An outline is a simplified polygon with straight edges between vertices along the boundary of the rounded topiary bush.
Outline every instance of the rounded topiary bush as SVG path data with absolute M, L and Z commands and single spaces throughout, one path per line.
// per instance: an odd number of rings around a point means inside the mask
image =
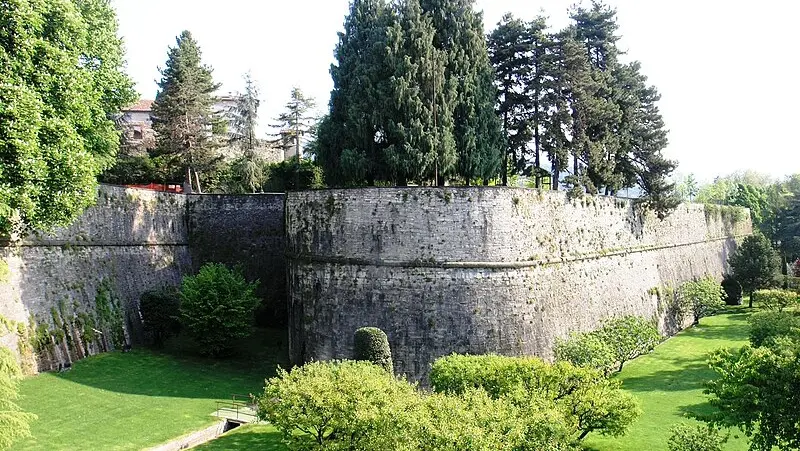
M 742 304 L 743 290 L 741 284 L 731 275 L 725 274 L 721 286 L 725 293 L 725 304 L 733 306 Z
M 383 368 L 389 373 L 393 373 L 393 366 L 391 352 L 387 336 L 381 329 L 373 327 L 365 327 L 357 330 L 354 336 L 355 345 L 354 356 L 355 360 L 362 361 L 368 361 Z

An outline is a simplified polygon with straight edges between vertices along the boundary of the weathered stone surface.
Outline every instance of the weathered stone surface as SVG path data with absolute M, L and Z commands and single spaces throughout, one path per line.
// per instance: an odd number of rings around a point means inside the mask
M 178 285 L 183 275 L 193 273 L 203 262 L 214 261 L 242 265 L 248 277 L 261 279 L 263 295 L 279 306 L 285 299 L 283 195 L 245 196 L 187 196 L 101 185 L 96 205 L 69 227 L 50 234 L 34 234 L 19 241 L 0 243 L 0 265 L 7 268 L 6 277 L 0 278 L 0 316 L 14 322 L 14 330 L 7 332 L 0 329 L 0 344 L 18 352 L 28 371 L 50 370 L 77 359 L 127 343 L 141 341 L 141 333 L 138 303 L 141 294 L 150 289 Z M 48 341 L 37 350 L 38 360 L 32 357 L 37 336 Z M 274 311 L 285 323 L 285 310 L 275 307 Z
M 676 286 L 687 280 L 708 274 L 721 277 L 736 238 L 751 233 L 750 218 L 723 218 L 699 205 L 682 205 L 665 222 L 640 212 L 628 202 L 608 197 L 569 201 L 562 193 L 540 193 L 534 190 L 498 188 L 325 190 L 289 194 L 286 201 L 289 262 L 290 354 L 295 362 L 351 357 L 354 331 L 363 326 L 378 326 L 388 334 L 397 371 L 422 379 L 434 358 L 454 352 L 551 355 L 554 340 L 573 331 L 595 329 L 604 318 L 627 313 L 657 318 L 664 333 L 674 333 L 686 324 L 656 292 L 657 287 Z
M 251 195 L 206 195 L 189 197 L 189 234 L 194 263 L 198 267 L 206 262 L 219 262 L 231 265 L 240 265 L 249 280 L 260 280 L 258 296 L 264 300 L 265 311 L 259 314 L 260 319 L 270 325 L 286 326 L 287 320 L 284 217 L 284 194 L 255 194 Z

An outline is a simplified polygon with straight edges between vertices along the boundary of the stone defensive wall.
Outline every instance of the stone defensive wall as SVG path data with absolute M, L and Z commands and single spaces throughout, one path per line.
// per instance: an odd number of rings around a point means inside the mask
M 286 219 L 290 329 L 290 356 L 294 362 L 352 357 L 354 330 L 364 326 L 381 327 L 389 337 L 396 370 L 418 380 L 424 378 L 433 359 L 453 352 L 551 356 L 555 340 L 572 332 L 596 329 L 605 318 L 632 313 L 656 319 L 665 334 L 674 334 L 692 321 L 682 316 L 669 292 L 683 282 L 707 275 L 721 278 L 738 239 L 752 232 L 748 212 L 683 204 L 663 222 L 628 201 L 615 198 L 591 197 L 569 200 L 565 193 L 509 188 L 480 188 L 417 188 L 334 190 L 288 193 L 286 201 Z
M 0 241 L 0 344 L 18 352 L 26 372 L 57 369 L 88 355 L 141 342 L 142 335 L 138 304 L 141 294 L 147 290 L 178 285 L 184 275 L 193 273 L 203 262 L 241 263 L 248 277 L 261 279 L 261 293 L 269 310 L 285 313 L 285 277 L 283 219 L 284 195 L 223 196 L 205 195 L 189 196 L 101 185 L 96 204 L 70 226 L 49 234 L 33 234 L 21 239 Z

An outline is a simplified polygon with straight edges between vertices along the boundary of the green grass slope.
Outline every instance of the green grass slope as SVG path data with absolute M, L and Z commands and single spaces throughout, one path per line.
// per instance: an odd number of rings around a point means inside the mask
M 625 436 L 617 438 L 605 437 L 595 434 L 586 438 L 587 449 L 602 451 L 652 451 L 667 450 L 667 442 L 671 428 L 676 422 L 691 422 L 692 415 L 703 415 L 712 412 L 707 395 L 703 395 L 703 383 L 715 376 L 706 363 L 709 353 L 719 348 L 740 347 L 748 342 L 748 314 L 735 312 L 702 319 L 700 326 L 689 329 L 659 345 L 652 353 L 638 358 L 626 364 L 622 372 L 616 376 L 623 381 L 623 388 L 636 396 L 641 402 L 643 414 Z M 743 437 L 732 436 L 725 449 L 733 451 L 746 450 L 748 445 Z
M 260 350 L 245 357 L 221 362 L 197 358 L 177 358 L 173 355 L 141 350 L 125 353 L 106 353 L 76 362 L 72 370 L 61 374 L 49 373 L 27 378 L 21 382 L 21 408 L 35 414 L 39 417 L 32 425 L 33 438 L 16 443 L 12 450 L 136 450 L 160 444 L 214 423 L 215 400 L 229 399 L 231 395 L 262 392 L 265 378 L 274 374 L 275 365 L 281 362 L 278 332 L 259 336 L 249 345 Z

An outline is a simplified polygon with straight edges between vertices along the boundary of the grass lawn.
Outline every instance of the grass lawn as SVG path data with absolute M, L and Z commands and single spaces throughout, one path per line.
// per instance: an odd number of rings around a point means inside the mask
M 218 451 L 237 450 L 286 451 L 288 448 L 282 443 L 280 434 L 272 425 L 245 425 L 234 430 L 217 439 L 192 449 L 200 451 Z
M 628 363 L 617 377 L 623 381 L 623 388 L 634 394 L 641 402 L 643 414 L 624 437 L 612 438 L 593 435 L 586 438 L 587 449 L 602 451 L 644 451 L 666 450 L 670 429 L 673 424 L 686 421 L 693 415 L 710 413 L 712 407 L 707 403 L 708 396 L 703 394 L 703 383 L 715 376 L 705 362 L 708 354 L 715 349 L 726 347 L 740 347 L 748 342 L 748 313 L 735 312 L 702 319 L 700 326 L 689 329 L 658 346 L 652 353 Z M 745 438 L 732 436 L 724 449 L 734 451 L 747 450 L 747 444 Z
M 11 449 L 18 450 L 91 450 L 137 450 L 162 443 L 217 422 L 210 414 L 215 410 L 215 400 L 228 399 L 233 394 L 259 393 L 263 388 L 264 379 L 274 374 L 276 364 L 283 363 L 285 351 L 285 331 L 260 331 L 242 347 L 259 351 L 241 354 L 247 356 L 220 362 L 198 358 L 177 358 L 171 353 L 159 353 L 143 350 L 126 353 L 106 353 L 76 362 L 72 370 L 61 374 L 49 373 L 27 378 L 21 382 L 21 407 L 39 417 L 32 425 L 33 438 L 18 443 Z

